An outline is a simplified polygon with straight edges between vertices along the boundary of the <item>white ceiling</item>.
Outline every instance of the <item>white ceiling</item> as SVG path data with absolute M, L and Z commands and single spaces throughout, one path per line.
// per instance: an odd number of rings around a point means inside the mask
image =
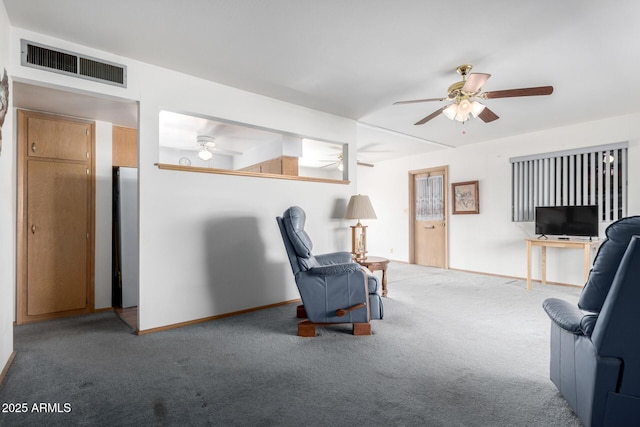
M 538 0 L 532 3 L 509 0 L 468 1 L 386 0 L 192 0 L 188 2 L 147 0 L 3 0 L 12 25 L 315 109 L 363 122 L 360 160 L 369 161 L 495 139 L 533 131 L 640 111 L 640 86 L 635 78 L 640 65 L 640 26 L 634 22 L 640 14 L 640 3 L 636 0 Z M 473 71 L 493 74 L 482 89 L 488 91 L 546 85 L 555 86 L 551 96 L 486 100 L 486 104 L 501 118 L 489 124 L 474 118 L 464 125 L 441 116 L 419 127 L 412 124 L 444 105 L 437 102 L 392 106 L 393 101 L 420 98 L 445 97 L 449 85 L 460 80 L 454 69 L 465 62 L 474 65 Z

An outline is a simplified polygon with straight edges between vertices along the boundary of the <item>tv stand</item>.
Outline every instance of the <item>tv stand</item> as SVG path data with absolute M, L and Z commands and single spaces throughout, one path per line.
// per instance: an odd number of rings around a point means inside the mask
M 588 277 L 591 265 L 591 248 L 597 248 L 601 243 L 600 239 L 595 241 L 593 239 L 585 240 L 572 240 L 568 238 L 549 239 L 533 238 L 526 239 L 527 243 L 527 290 L 531 290 L 531 273 L 532 265 L 531 258 L 532 246 L 539 246 L 541 249 L 541 258 L 540 262 L 541 270 L 541 283 L 546 285 L 546 247 L 583 249 L 584 255 L 584 282 Z

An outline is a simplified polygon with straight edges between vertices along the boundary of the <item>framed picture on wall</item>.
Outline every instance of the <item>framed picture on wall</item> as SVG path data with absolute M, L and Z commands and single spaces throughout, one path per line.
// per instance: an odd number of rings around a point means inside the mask
M 452 214 L 479 214 L 479 193 L 478 180 L 472 181 L 453 183 L 452 182 L 453 208 Z

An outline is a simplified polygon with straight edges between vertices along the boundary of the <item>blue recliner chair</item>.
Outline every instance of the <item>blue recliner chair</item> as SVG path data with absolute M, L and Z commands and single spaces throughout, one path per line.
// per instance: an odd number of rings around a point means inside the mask
M 298 310 L 298 317 L 309 318 L 298 323 L 298 336 L 312 337 L 316 335 L 315 329 L 317 325 L 344 323 L 353 323 L 353 335 L 371 335 L 370 319 L 383 319 L 383 306 L 378 290 L 378 279 L 364 267 L 354 262 L 349 252 L 339 252 L 313 256 L 312 251 L 313 243 L 304 229 L 306 217 L 305 212 L 300 207 L 294 206 L 287 209 L 281 217 L 276 217 L 288 257 L 303 304 Z
M 640 324 L 640 215 L 622 219 L 610 225 L 606 231 L 606 239 L 599 248 L 594 264 L 579 300 L 578 307 L 556 298 L 546 299 L 542 305 L 551 319 L 550 366 L 550 377 L 570 406 L 586 427 L 613 426 L 640 426 L 640 335 L 638 331 Z

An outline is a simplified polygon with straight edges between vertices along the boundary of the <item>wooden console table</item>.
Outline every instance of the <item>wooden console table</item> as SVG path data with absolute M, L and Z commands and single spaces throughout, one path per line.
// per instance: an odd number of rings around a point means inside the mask
M 542 284 L 546 284 L 546 247 L 567 248 L 582 249 L 584 253 L 584 282 L 588 277 L 591 265 L 591 248 L 597 248 L 602 242 L 602 240 L 595 240 L 591 241 L 587 240 L 566 239 L 546 239 L 530 238 L 525 240 L 527 241 L 527 290 L 531 290 L 531 273 L 532 265 L 531 258 L 532 246 L 539 246 L 541 249 L 541 280 Z
M 387 296 L 387 268 L 390 261 L 388 259 L 381 257 L 369 256 L 363 260 L 357 261 L 361 265 L 367 268 L 372 272 L 379 270 L 383 271 L 382 272 L 382 296 L 385 297 Z

